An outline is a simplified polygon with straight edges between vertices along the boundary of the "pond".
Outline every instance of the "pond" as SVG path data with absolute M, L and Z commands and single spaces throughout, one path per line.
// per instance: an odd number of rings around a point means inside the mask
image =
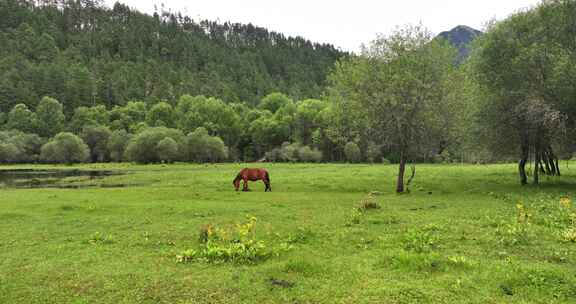
M 111 176 L 124 174 L 124 172 L 107 170 L 91 170 L 69 169 L 6 169 L 0 171 L 0 187 L 17 188 L 77 188 L 96 187 L 101 185 L 90 183 L 81 183 L 105 178 Z M 118 184 L 116 185 L 102 185 L 102 187 L 123 187 L 127 185 Z

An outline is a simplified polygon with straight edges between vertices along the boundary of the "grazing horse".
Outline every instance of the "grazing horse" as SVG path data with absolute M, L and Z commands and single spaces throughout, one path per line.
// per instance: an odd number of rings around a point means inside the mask
M 262 180 L 266 187 L 264 192 L 271 191 L 270 180 L 269 174 L 268 174 L 267 170 L 259 168 L 245 168 L 241 170 L 233 181 L 233 184 L 237 192 L 240 186 L 240 181 L 243 180 L 243 191 L 249 191 L 248 186 L 248 181 L 255 181 Z

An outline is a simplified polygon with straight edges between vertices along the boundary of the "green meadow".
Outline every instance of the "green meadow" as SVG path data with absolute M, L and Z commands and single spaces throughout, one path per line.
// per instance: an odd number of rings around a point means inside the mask
M 299 164 L 261 164 L 270 171 L 272 192 L 265 193 L 262 182 L 250 183 L 251 192 L 235 192 L 231 181 L 244 164 L 192 165 L 185 164 L 144 166 L 121 164 L 83 165 L 72 168 L 119 171 L 124 174 L 97 179 L 70 177 L 52 183 L 50 188 L 19 189 L 4 185 L 0 190 L 0 303 L 576 303 L 576 163 L 561 162 L 562 177 L 543 177 L 542 185 L 520 187 L 514 165 L 419 165 L 408 194 L 394 194 L 396 165 Z M 4 166 L 0 169 L 71 169 L 66 166 Z M 203 235 L 225 249 L 201 253 L 206 241 Z M 235 258 L 225 258 L 226 247 L 243 248 Z M 181 259 L 186 252 L 195 252 L 196 256 Z M 246 246 L 257 248 L 244 256 Z M 240 232 L 250 223 L 249 231 Z

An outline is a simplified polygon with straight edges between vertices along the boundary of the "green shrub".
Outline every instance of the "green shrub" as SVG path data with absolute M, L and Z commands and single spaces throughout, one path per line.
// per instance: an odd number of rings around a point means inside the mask
M 80 137 L 68 132 L 59 133 L 59 134 L 41 148 L 41 160 L 52 163 L 66 163 L 83 162 L 87 160 L 89 156 L 89 148 Z
M 226 160 L 228 157 L 228 149 L 221 138 L 214 136 L 210 136 L 205 128 L 200 127 L 187 135 L 185 140 L 186 158 L 189 161 L 200 162 L 216 162 Z
M 158 142 L 156 149 L 160 161 L 171 163 L 177 160 L 179 156 L 179 151 L 178 144 L 173 138 L 167 137 Z
M 93 125 L 84 127 L 81 134 L 81 137 L 88 146 L 90 150 L 90 158 L 92 162 L 103 162 L 107 160 L 109 155 L 108 144 L 111 134 L 110 130 L 104 126 Z
M 112 132 L 108 141 L 107 146 L 108 152 L 109 150 L 111 160 L 117 162 L 122 162 L 123 158 L 126 148 L 132 136 L 126 130 L 122 129 L 118 130 Z
M 359 162 L 361 159 L 361 153 L 360 149 L 356 143 L 352 142 L 348 142 L 345 146 L 344 149 L 344 153 L 347 161 L 354 163 Z
M 320 162 L 322 159 L 322 152 L 317 149 L 313 149 L 307 146 L 302 146 L 298 151 L 298 157 L 300 161 L 305 162 Z
M 163 151 L 159 151 L 159 143 L 166 138 L 171 138 L 179 146 L 184 143 L 184 137 L 181 131 L 163 127 L 155 127 L 153 128 L 148 128 L 143 130 L 139 133 L 132 137 L 126 148 L 124 157 L 131 161 L 142 163 L 153 163 L 162 161 L 164 157 L 162 154 Z M 183 158 L 181 153 L 177 153 L 177 155 L 170 155 L 172 160 L 179 160 Z M 179 148 L 176 150 L 180 151 L 183 150 Z M 162 149 L 164 146 L 160 146 Z

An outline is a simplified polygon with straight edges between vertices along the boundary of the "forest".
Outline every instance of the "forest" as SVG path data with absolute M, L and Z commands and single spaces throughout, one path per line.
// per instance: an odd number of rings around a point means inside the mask
M 388 35 L 380 35 L 363 47 L 360 54 L 350 54 L 330 45 L 314 43 L 300 37 L 289 37 L 252 25 L 198 21 L 161 8 L 150 17 L 117 2 L 111 9 L 98 0 L 45 0 L 31 1 L 5 0 L 0 3 L 0 153 L 0 163 L 138 162 L 143 163 L 184 161 L 193 162 L 253 161 L 300 162 L 391 162 L 399 164 L 398 191 L 402 193 L 405 167 L 420 162 L 461 162 L 480 163 L 510 161 L 519 162 L 520 183 L 527 183 L 529 174 L 537 184 L 540 174 L 560 175 L 559 160 L 572 158 L 576 149 L 576 43 L 573 30 L 576 26 L 576 2 L 563 0 L 550 0 L 489 25 L 485 33 L 473 41 L 465 55 L 447 40 L 433 35 L 423 26 L 406 26 Z M 527 171 L 526 164 L 534 163 L 533 173 Z

